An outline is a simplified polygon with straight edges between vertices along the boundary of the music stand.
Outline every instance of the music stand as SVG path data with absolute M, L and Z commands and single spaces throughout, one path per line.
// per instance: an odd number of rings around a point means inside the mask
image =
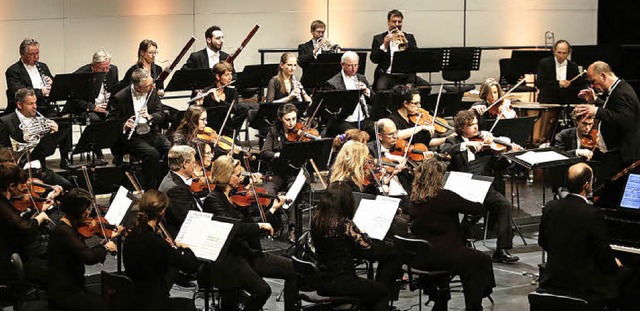
M 280 159 L 297 168 L 307 164 L 309 159 L 313 159 L 320 171 L 328 169 L 327 163 L 331 150 L 333 139 L 329 138 L 321 138 L 323 139 L 301 142 L 284 142 L 282 150 L 280 155 Z
M 267 102 L 259 104 L 258 110 L 255 117 L 249 126 L 258 130 L 271 127 L 275 122 L 278 119 L 277 110 L 284 104 L 280 103 Z M 296 102 L 298 103 L 293 103 L 296 107 L 300 115 L 307 107 L 307 102 Z
M 553 55 L 550 50 L 513 50 L 511 56 L 511 69 L 515 76 L 519 77 L 525 74 L 537 74 L 537 70 L 540 60 L 549 56 Z
M 186 90 L 193 91 L 197 89 L 202 89 L 210 86 L 214 84 L 215 77 L 211 69 L 181 69 L 176 71 L 165 89 L 166 92 L 179 91 L 184 91 Z
M 108 121 L 92 123 L 86 126 L 80 137 L 78 142 L 72 152 L 72 155 L 87 152 L 92 152 L 92 161 L 90 162 L 90 166 L 95 167 L 96 165 L 95 161 L 96 157 L 95 152 L 96 148 L 101 149 L 111 148 L 118 140 L 121 136 L 122 129 L 121 126 L 122 123 L 118 120 L 106 120 Z
M 341 67 L 339 63 L 326 63 L 312 62 L 305 68 L 304 73 L 301 79 L 301 82 L 306 89 L 310 89 L 319 88 L 323 86 L 326 82 L 341 71 Z
M 106 74 L 103 72 L 92 73 L 80 73 L 58 74 L 54 78 L 49 98 L 50 101 L 54 101 L 74 99 L 80 99 L 88 101 L 93 101 L 95 97 L 93 85 L 97 83 L 102 83 Z
M 334 53 L 322 54 L 322 53 L 317 55 L 317 58 L 310 63 L 324 63 L 341 64 L 343 53 Z M 358 69 L 357 73 L 365 75 L 366 64 L 367 58 L 366 60 L 367 53 L 355 53 L 358 55 L 359 59 L 358 65 Z
M 537 118 L 536 116 L 530 116 L 528 117 L 521 117 L 509 119 L 501 119 L 497 124 L 493 130 L 493 136 L 497 137 L 500 136 L 506 136 L 510 138 L 512 142 L 524 147 L 528 142 L 529 144 L 533 132 L 534 124 Z M 481 130 L 489 131 L 495 122 L 495 119 L 486 119 L 480 126 Z
M 259 89 L 258 96 L 261 99 L 263 94 L 262 90 L 267 87 L 270 80 L 273 76 L 277 75 L 279 64 L 259 64 L 257 65 L 249 65 L 245 66 L 242 72 L 238 72 L 237 78 L 238 76 L 237 87 L 239 92 L 255 88 Z
M 464 94 L 460 92 L 451 93 L 447 93 L 443 92 L 441 95 L 439 110 L 436 116 L 439 117 L 453 117 L 457 112 L 461 110 L 465 110 L 469 109 L 472 103 L 468 102 L 463 103 L 462 98 Z M 426 110 L 430 111 L 434 111 L 437 101 L 438 93 L 430 94 L 425 96 L 421 96 L 421 104 Z
M 442 70 L 443 58 L 443 49 L 420 49 L 416 50 L 409 50 L 393 53 L 392 74 L 410 74 L 428 72 L 438 72 Z
M 455 70 L 459 70 L 478 71 L 480 66 L 481 52 L 481 48 L 473 47 L 459 47 L 457 48 L 446 48 L 442 50 L 442 69 Z

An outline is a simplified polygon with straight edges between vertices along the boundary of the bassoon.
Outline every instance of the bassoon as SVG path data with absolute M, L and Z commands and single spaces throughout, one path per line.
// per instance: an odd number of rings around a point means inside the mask
M 235 52 L 226 59 L 223 61 L 232 65 L 235 59 L 241 52 L 246 46 L 258 30 L 260 27 L 257 23 L 242 42 Z

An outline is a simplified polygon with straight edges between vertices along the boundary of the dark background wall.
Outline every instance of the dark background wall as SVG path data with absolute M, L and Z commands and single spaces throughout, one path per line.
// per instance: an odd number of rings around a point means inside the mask
M 640 44 L 640 11 L 638 8 L 639 0 L 599 0 L 598 7 L 598 44 Z

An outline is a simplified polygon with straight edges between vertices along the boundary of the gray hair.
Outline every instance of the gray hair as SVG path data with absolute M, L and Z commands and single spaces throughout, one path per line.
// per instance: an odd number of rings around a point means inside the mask
M 35 45 L 39 45 L 38 41 L 37 41 L 33 38 L 24 38 L 20 45 L 19 49 L 20 55 L 24 55 L 26 52 L 28 47 L 31 46 Z
M 131 80 L 134 85 L 140 85 L 140 83 L 150 77 L 150 76 L 149 72 L 142 68 L 135 69 L 131 76 Z
M 593 73 L 597 75 L 602 73 L 611 74 L 612 72 L 611 67 L 606 63 L 602 61 L 596 61 L 589 67 L 592 67 Z
M 190 160 L 194 158 L 196 153 L 195 149 L 189 146 L 185 145 L 175 145 L 168 151 L 168 166 L 171 171 L 177 171 L 181 169 L 184 162 Z
M 359 59 L 359 58 L 358 54 L 352 51 L 347 51 L 346 53 L 345 51 L 341 58 L 341 63 L 345 63 L 347 59 L 355 59 L 357 62 Z
M 93 54 L 92 61 L 93 64 L 96 64 L 111 60 L 111 56 L 110 53 L 105 50 L 99 50 Z
M 16 102 L 24 102 L 25 98 L 28 96 L 36 96 L 33 88 L 21 88 L 17 90 L 15 94 L 15 98 Z

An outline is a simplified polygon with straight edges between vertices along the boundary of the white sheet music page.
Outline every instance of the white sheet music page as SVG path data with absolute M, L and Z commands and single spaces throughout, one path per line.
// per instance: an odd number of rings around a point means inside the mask
M 399 206 L 400 200 L 399 198 L 395 198 L 382 196 L 378 196 L 375 200 L 365 199 L 361 200 L 354 216 L 353 221 L 361 231 L 367 233 L 372 238 L 379 240 L 383 240 L 388 231 Z
M 212 220 L 213 214 L 190 210 L 185 220 L 175 241 L 187 244 L 194 253 L 196 257 L 203 260 L 216 261 L 219 256 L 234 224 Z
M 472 173 L 450 171 L 444 187 L 446 189 L 456 193 L 467 200 L 474 202 L 483 203 L 484 200 L 492 182 L 483 180 L 474 179 Z
M 532 165 L 554 161 L 563 160 L 569 159 L 567 157 L 559 153 L 549 150 L 551 151 L 534 152 L 536 151 L 529 151 L 515 157 L 526 162 Z
M 288 210 L 290 206 L 296 199 L 299 193 L 304 185 L 306 181 L 306 179 L 304 175 L 303 169 L 301 168 L 293 184 L 286 194 L 286 198 L 291 200 L 291 203 L 285 203 L 282 208 L 286 210 Z
M 132 204 L 132 200 L 128 198 L 128 190 L 122 186 L 120 186 L 113 201 L 112 202 L 105 216 L 105 218 L 110 224 L 115 225 L 120 225 L 127 212 Z

